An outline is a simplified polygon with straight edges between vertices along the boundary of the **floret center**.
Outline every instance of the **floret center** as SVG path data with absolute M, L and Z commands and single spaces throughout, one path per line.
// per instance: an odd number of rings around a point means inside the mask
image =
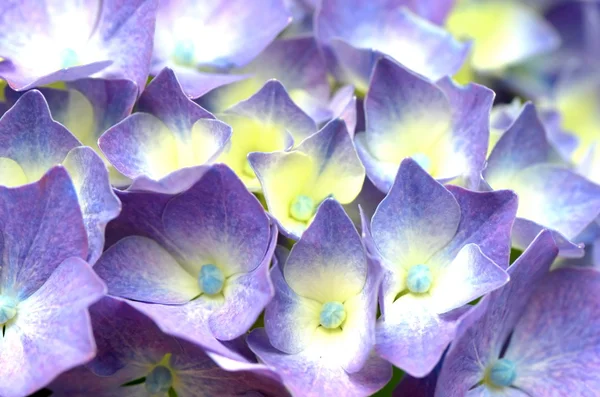
M 172 386 L 173 382 L 173 376 L 171 370 L 167 367 L 162 365 L 158 365 L 152 369 L 152 370 L 147 376 L 145 382 L 145 386 L 148 392 L 152 394 L 161 393 L 167 393 Z
M 419 294 L 428 292 L 432 285 L 433 277 L 430 269 L 427 265 L 419 264 L 412 267 L 408 272 L 406 283 L 407 287 L 410 292 Z
M 432 163 L 430 158 L 426 154 L 419 152 L 417 153 L 416 153 L 411 156 L 414 161 L 422 168 L 427 172 L 430 172 L 431 170 Z
M 79 57 L 76 51 L 71 48 L 67 48 L 62 51 L 61 55 L 62 61 L 62 67 L 65 68 L 76 66 L 79 64 Z
M 14 300 L 10 298 L 6 297 L 0 295 L 0 326 L 5 324 L 9 321 L 14 318 L 17 313 L 17 306 Z
M 206 264 L 201 267 L 198 279 L 199 285 L 203 293 L 210 295 L 214 295 L 220 293 L 222 290 L 224 285 L 225 277 L 221 269 L 216 266 L 212 264 Z
M 320 324 L 325 328 L 330 329 L 334 329 L 340 327 L 343 323 L 346 318 L 346 313 L 344 305 L 342 303 L 333 301 L 323 304 L 320 315 Z
M 176 63 L 185 66 L 195 66 L 195 46 L 194 42 L 190 39 L 183 40 L 179 40 L 175 45 L 173 56 Z
M 314 200 L 312 198 L 305 195 L 299 195 L 291 201 L 289 212 L 291 217 L 299 221 L 305 222 L 310 220 L 314 214 L 315 206 Z
M 506 387 L 511 386 L 514 382 L 517 376 L 515 363 L 511 360 L 503 358 L 501 358 L 494 363 L 489 369 L 488 374 L 488 379 L 490 383 L 494 386 L 501 387 Z

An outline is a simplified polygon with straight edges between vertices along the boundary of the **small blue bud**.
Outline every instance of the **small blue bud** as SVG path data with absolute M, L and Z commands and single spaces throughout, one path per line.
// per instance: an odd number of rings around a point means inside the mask
M 198 281 L 201 289 L 203 293 L 210 295 L 214 295 L 220 293 L 224 285 L 225 277 L 222 271 L 216 266 L 212 264 L 206 264 L 201 267 Z
M 506 387 L 511 386 L 514 382 L 517 375 L 516 370 L 516 366 L 514 362 L 508 359 L 502 358 L 497 361 L 490 367 L 489 372 L 489 381 L 495 386 L 502 387 Z
M 17 314 L 17 310 L 16 303 L 13 299 L 2 296 L 0 296 L 0 325 L 4 324 L 11 320 Z
M 419 264 L 412 267 L 408 272 L 406 283 L 407 287 L 411 293 L 424 293 L 428 291 L 431 287 L 433 279 L 431 271 L 427 265 Z
M 431 167 L 431 161 L 429 157 L 423 153 L 418 152 L 420 153 L 416 153 L 411 156 L 414 161 L 422 168 L 427 172 L 429 172 Z
M 334 329 L 340 327 L 346 318 L 346 312 L 343 304 L 339 302 L 334 301 L 325 303 L 322 307 L 320 315 L 320 322 L 323 327 L 329 329 Z
M 167 393 L 172 386 L 173 381 L 173 377 L 170 369 L 162 365 L 158 365 L 146 376 L 145 385 L 147 391 L 152 394 L 161 393 Z
M 176 43 L 175 48 L 173 54 L 174 61 L 178 64 L 185 66 L 195 66 L 195 45 L 193 41 L 188 39 L 189 40 L 181 40 Z
M 303 195 L 298 195 L 292 202 L 290 206 L 290 216 L 295 219 L 299 221 L 305 222 L 310 220 L 314 214 L 315 206 L 313 199 L 307 196 Z
M 79 57 L 76 51 L 70 48 L 68 48 L 63 50 L 61 54 L 62 62 L 62 67 L 65 68 L 76 66 L 79 64 Z

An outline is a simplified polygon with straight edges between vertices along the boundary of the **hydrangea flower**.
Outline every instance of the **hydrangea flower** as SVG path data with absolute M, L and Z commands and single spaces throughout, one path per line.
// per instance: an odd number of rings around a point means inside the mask
M 391 366 L 372 354 L 374 339 L 377 294 L 381 279 L 380 268 L 373 262 L 369 262 L 359 235 L 339 203 L 332 199 L 327 199 L 320 206 L 313 222 L 293 248 L 286 259 L 280 258 L 280 265 L 276 264 L 270 272 L 276 291 L 274 298 L 265 309 L 265 329 L 255 329 L 248 337 L 249 346 L 261 361 L 278 372 L 284 383 L 294 395 L 321 396 L 337 394 L 363 396 L 369 395 L 382 387 L 391 377 Z
M 148 86 L 140 98 L 138 105 L 139 112 L 134 113 L 104 133 L 99 140 L 99 147 L 114 167 L 128 178 L 135 179 L 129 189 L 146 190 L 167 193 L 181 192 L 193 184 L 201 174 L 202 166 L 218 157 L 230 138 L 231 128 L 218 120 L 214 120 L 214 116 L 187 98 L 172 70 L 164 69 Z
M 104 244 L 104 229 L 107 223 L 118 215 L 121 205 L 115 196 L 109 183 L 108 172 L 101 158 L 90 148 L 78 147 L 82 144 L 62 125 L 52 119 L 48 106 L 42 94 L 35 89 L 22 95 L 0 120 L 0 185 L 14 187 L 37 181 L 54 165 L 63 163 L 72 178 L 82 210 L 90 248 L 86 260 L 93 264 L 100 255 Z
M 535 107 L 531 104 L 526 104 L 518 117 L 500 139 L 489 156 L 487 167 L 483 174 L 486 182 L 494 189 L 512 189 L 518 194 L 520 203 L 512 236 L 513 245 L 521 249 L 525 249 L 543 228 L 550 228 L 563 256 L 579 256 L 583 254 L 582 247 L 569 241 L 578 236 L 600 213 L 600 186 L 596 185 L 567 168 L 562 162 L 559 155 L 549 144 L 544 127 L 537 116 Z
M 122 120 L 130 114 L 137 98 L 138 87 L 130 80 L 112 80 L 87 78 L 64 83 L 64 87 L 58 88 L 40 87 L 39 91 L 44 95 L 54 119 L 65 126 L 81 143 L 94 149 L 103 159 L 109 170 L 112 183 L 119 185 L 127 185 L 131 183 L 128 179 L 117 172 L 99 150 L 97 142 L 99 137 L 108 129 Z M 8 103 L 12 106 L 24 93 L 7 88 L 5 92 Z
M 101 397 L 116 396 L 146 396 L 169 395 L 171 389 L 180 397 L 215 396 L 220 395 L 250 395 L 261 392 L 269 395 L 288 396 L 287 390 L 277 381 L 277 376 L 264 366 L 247 360 L 227 362 L 222 358 L 212 353 L 208 353 L 192 343 L 165 334 L 148 318 L 122 300 L 107 297 L 90 307 L 90 311 L 98 352 L 94 360 L 83 367 L 79 367 L 60 376 L 49 388 L 54 392 L 64 397 L 90 395 Z M 218 366 L 219 361 L 228 367 L 223 369 Z
M 294 150 L 288 152 L 250 153 L 248 159 L 260 182 L 270 213 L 277 221 L 283 234 L 294 239 L 298 239 L 311 222 L 320 203 L 328 197 L 333 196 L 342 204 L 351 203 L 359 193 L 365 177 L 365 171 L 357 155 L 344 122 L 339 118 L 329 123 L 318 132 L 302 141 Z
M 315 133 L 317 128 L 313 120 L 294 104 L 282 84 L 275 80 L 270 80 L 257 93 L 248 99 L 237 104 L 222 114 L 218 115 L 219 119 L 225 122 L 233 128 L 230 143 L 217 160 L 226 164 L 235 171 L 238 176 L 251 191 L 260 191 L 260 184 L 247 158 L 249 152 L 269 152 L 286 150 L 291 148 L 295 142 L 300 142 L 305 138 Z
M 464 0 L 457 3 L 448 16 L 446 23 L 447 30 L 460 40 L 471 40 L 473 44 L 472 52 L 468 62 L 465 66 L 467 70 L 471 68 L 475 71 L 485 73 L 501 72 L 506 68 L 557 48 L 560 43 L 560 39 L 554 28 L 540 15 L 532 8 L 523 2 L 511 0 L 507 1 L 486 0 L 482 1 L 472 0 Z M 462 73 L 471 73 L 463 70 Z
M 30 394 L 43 387 L 62 372 L 91 360 L 96 352 L 87 307 L 104 296 L 105 287 L 84 260 L 87 254 L 87 238 L 75 190 L 66 171 L 59 166 L 50 170 L 40 181 L 17 188 L 0 187 L 0 227 L 2 236 L 0 278 L 0 395 L 7 397 L 18 397 Z
M 591 269 L 561 269 L 548 273 L 549 266 L 556 256 L 558 251 L 550 232 L 543 231 L 521 257 L 507 270 L 512 278 L 506 286 L 484 298 L 461 324 L 457 339 L 450 349 L 441 371 L 435 396 L 494 395 L 558 395 L 591 396 L 600 388 L 599 364 L 600 346 L 600 307 L 596 292 L 600 287 L 600 273 Z
M 19 91 L 60 81 L 71 81 L 91 76 L 115 79 L 127 79 L 135 82 L 141 93 L 147 79 L 152 48 L 156 11 L 158 0 L 114 0 L 94 1 L 6 0 L 0 6 L 0 58 L 0 75 L 14 89 Z
M 464 305 L 506 283 L 509 277 L 504 270 L 508 265 L 510 234 L 517 206 L 517 197 L 510 191 L 474 192 L 453 186 L 445 187 L 431 177 L 411 158 L 402 162 L 395 182 L 387 196 L 379 205 L 372 219 L 370 230 L 364 226 L 363 231 L 367 239 L 367 245 L 380 260 L 385 271 L 380 302 L 382 317 L 378 320 L 376 349 L 378 354 L 413 376 L 422 377 L 431 371 L 454 336 L 457 321 L 464 312 Z
M 244 66 L 254 59 L 290 22 L 290 18 L 281 0 L 269 0 L 257 2 L 248 2 L 244 0 L 166 0 L 160 2 L 157 19 L 151 69 L 151 73 L 157 74 L 166 66 L 175 71 L 184 91 L 189 97 L 196 98 L 216 87 L 241 80 L 243 76 L 228 74 L 229 69 Z
M 228 341 L 243 335 L 252 325 L 273 294 L 273 288 L 268 275 L 268 268 L 277 238 L 277 229 L 269 220 L 258 200 L 252 196 L 232 171 L 223 165 L 215 165 L 207 170 L 201 179 L 185 192 L 175 196 L 145 192 L 123 193 L 123 212 L 112 224 L 113 229 L 126 236 L 110 246 L 93 268 L 106 283 L 110 295 L 129 299 L 132 306 L 149 316 L 164 332 L 196 343 L 208 350 L 227 356 L 232 354 L 220 341 Z
M 331 118 L 331 112 L 328 108 L 330 89 L 325 61 L 321 55 L 315 39 L 310 36 L 303 36 L 275 40 L 253 61 L 244 67 L 231 70 L 230 73 L 244 76 L 243 80 L 216 88 L 197 100 L 200 105 L 213 112 L 221 112 L 241 101 L 247 99 L 261 88 L 265 82 L 271 79 L 277 79 L 285 86 L 294 102 L 307 113 L 317 122 L 322 122 Z
M 356 146 L 361 159 L 365 165 L 369 177 L 381 191 L 387 192 L 392 185 L 402 158 L 411 157 L 435 178 L 444 182 L 459 182 L 472 188 L 478 187 L 488 145 L 490 115 L 494 93 L 483 86 L 472 84 L 462 87 L 456 85 L 449 79 L 442 79 L 436 84 L 412 73 L 390 59 L 382 58 L 376 64 L 365 103 L 366 131 L 356 135 Z
M 379 1 L 375 3 L 362 0 L 323 0 L 320 8 L 315 17 L 315 35 L 324 48 L 326 59 L 331 69 L 338 80 L 352 84 L 361 92 L 366 92 L 370 75 L 377 60 L 383 55 L 387 55 L 411 70 L 434 81 L 444 76 L 451 75 L 458 71 L 466 57 L 469 46 L 456 41 L 450 34 L 439 27 L 417 16 L 401 5 L 404 1 L 392 0 Z

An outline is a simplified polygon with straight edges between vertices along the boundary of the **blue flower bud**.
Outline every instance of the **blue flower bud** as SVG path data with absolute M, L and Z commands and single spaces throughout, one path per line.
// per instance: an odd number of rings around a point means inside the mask
M 62 67 L 65 68 L 76 66 L 79 64 L 79 57 L 76 51 L 70 48 L 68 48 L 63 50 L 61 54 L 62 62 Z
M 490 382 L 495 386 L 502 387 L 506 387 L 511 386 L 514 382 L 517 375 L 516 370 L 516 366 L 514 362 L 508 359 L 502 358 L 497 361 L 489 368 L 488 377 Z
M 201 289 L 203 293 L 210 295 L 214 295 L 220 293 L 224 285 L 225 277 L 222 271 L 216 266 L 212 264 L 206 264 L 201 267 L 198 280 Z
M 314 213 L 315 209 L 315 204 L 313 199 L 307 196 L 303 195 L 298 195 L 292 202 L 290 206 L 290 216 L 295 219 L 299 221 L 309 221 L 312 217 Z
M 325 303 L 322 307 L 320 315 L 320 322 L 323 327 L 329 329 L 334 329 L 340 327 L 346 318 L 346 313 L 343 303 L 333 301 Z
M 171 371 L 168 367 L 162 365 L 158 365 L 146 376 L 145 385 L 148 392 L 152 394 L 161 393 L 167 393 L 172 386 L 173 381 L 173 377 Z
M 192 40 L 181 40 L 176 43 L 175 48 L 173 54 L 174 61 L 178 64 L 185 66 L 194 66 L 195 62 L 195 46 Z
M 423 293 L 427 292 L 431 288 L 433 277 L 431 271 L 427 265 L 419 264 L 412 267 L 408 272 L 406 283 L 407 287 L 411 293 Z
M 0 325 L 4 324 L 11 320 L 17 313 L 17 309 L 15 301 L 13 299 L 2 296 L 0 296 Z

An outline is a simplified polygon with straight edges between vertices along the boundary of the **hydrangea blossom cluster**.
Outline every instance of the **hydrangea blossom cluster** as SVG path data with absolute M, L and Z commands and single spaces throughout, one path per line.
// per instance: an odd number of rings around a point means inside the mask
M 63 397 L 366 396 L 427 397 L 500 396 L 599 396 L 600 385 L 600 2 L 573 0 L 5 0 L 0 3 L 0 387 L 0 397 L 51 396 Z

